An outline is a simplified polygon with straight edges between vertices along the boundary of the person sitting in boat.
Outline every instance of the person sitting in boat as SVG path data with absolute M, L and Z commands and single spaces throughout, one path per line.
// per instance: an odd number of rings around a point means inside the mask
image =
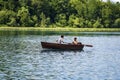
M 76 37 L 75 37 L 72 43 L 76 45 L 79 44 L 81 44 L 81 42 L 78 42 Z
M 56 42 L 61 44 L 64 43 L 63 39 L 64 41 L 64 37 L 65 36 L 61 35 L 61 39 L 60 37 Z

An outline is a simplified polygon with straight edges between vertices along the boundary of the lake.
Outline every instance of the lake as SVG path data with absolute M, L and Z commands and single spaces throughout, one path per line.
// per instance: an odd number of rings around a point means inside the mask
M 54 33 L 49 34 L 41 33 L 30 33 L 29 31 L 29 35 L 24 33 L 24 31 L 22 35 L 22 33 L 12 32 L 12 34 L 10 34 L 6 32 L 2 33 L 0 33 L 0 80 L 120 80 L 120 32 L 79 32 L 75 33 L 65 32 L 56 34 Z M 42 49 L 41 44 L 40 42 L 43 41 L 54 42 L 59 38 L 61 34 L 65 34 L 65 41 L 68 42 L 72 42 L 73 38 L 77 37 L 79 41 L 85 44 L 89 44 L 94 46 L 92 47 L 84 47 L 83 51 L 70 51 L 50 50 Z

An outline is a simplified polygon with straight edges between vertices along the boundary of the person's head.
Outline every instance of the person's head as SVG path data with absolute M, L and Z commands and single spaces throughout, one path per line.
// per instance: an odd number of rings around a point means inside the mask
M 75 37 L 74 40 L 75 41 L 78 39 Z
M 61 35 L 61 38 L 64 38 L 64 35 Z

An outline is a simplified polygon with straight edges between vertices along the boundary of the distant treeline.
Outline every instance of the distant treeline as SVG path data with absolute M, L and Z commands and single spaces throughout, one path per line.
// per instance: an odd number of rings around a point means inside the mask
M 109 0 L 106 2 L 101 1 L 103 0 L 0 0 L 0 26 L 25 27 L 68 27 L 87 28 L 120 28 L 120 3 L 118 2 L 114 3 Z

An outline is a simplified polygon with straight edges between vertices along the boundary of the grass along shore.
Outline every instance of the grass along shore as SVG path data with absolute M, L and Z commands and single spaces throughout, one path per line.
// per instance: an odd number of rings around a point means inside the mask
M 33 27 L 0 27 L 0 31 L 57 31 L 70 32 L 120 32 L 120 28 L 47 28 Z

